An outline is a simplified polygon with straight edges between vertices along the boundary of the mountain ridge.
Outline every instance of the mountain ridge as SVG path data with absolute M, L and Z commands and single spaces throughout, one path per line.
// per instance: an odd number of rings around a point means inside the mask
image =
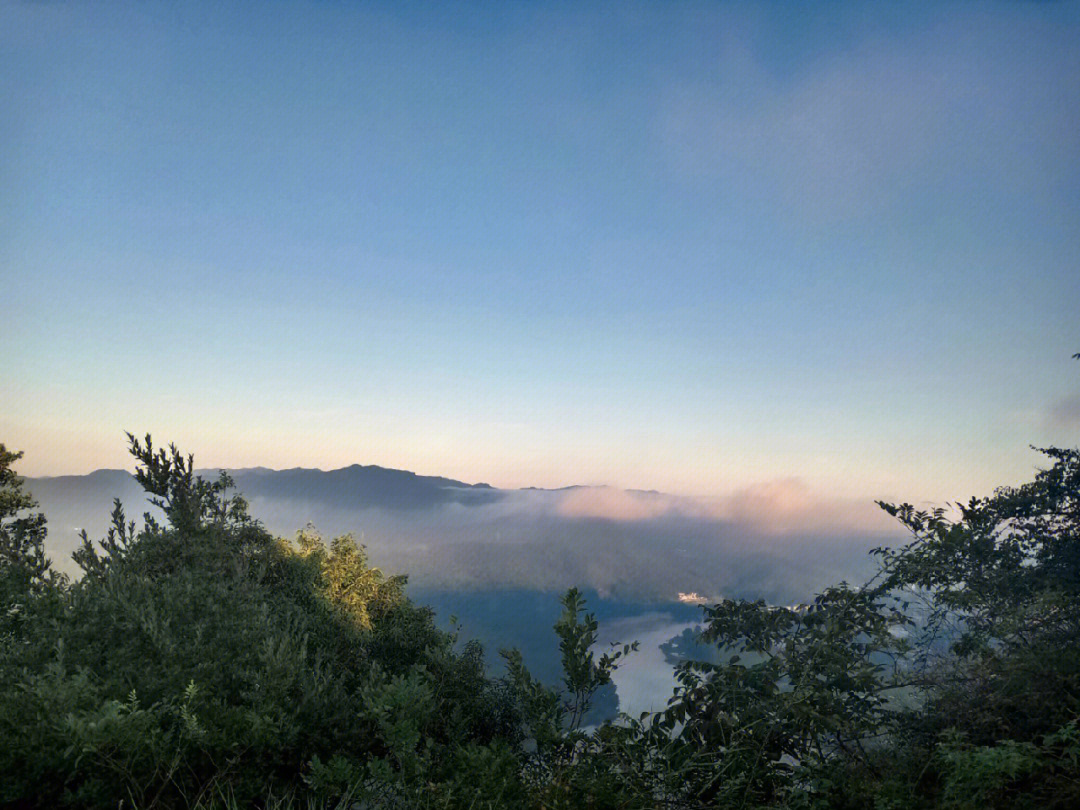
M 195 474 L 211 480 L 224 471 L 237 482 L 241 479 L 249 480 L 256 477 L 285 474 L 334 476 L 348 473 L 355 474 L 400 476 L 404 480 L 428 483 L 447 488 L 482 490 L 507 493 L 512 492 L 564 492 L 576 490 L 617 490 L 635 494 L 652 495 L 670 494 L 654 489 L 623 488 L 608 484 L 572 484 L 555 487 L 545 487 L 532 485 L 515 487 L 498 487 L 486 482 L 471 483 L 443 476 L 423 474 L 401 468 L 385 467 L 381 465 L 354 463 L 343 467 L 327 469 L 316 467 L 304 467 L 274 468 L 260 465 L 252 467 L 201 467 L 194 470 Z M 23 476 L 29 482 L 37 482 L 115 479 L 121 478 L 135 480 L 133 472 L 120 468 L 99 468 L 86 473 L 68 473 L 56 475 Z

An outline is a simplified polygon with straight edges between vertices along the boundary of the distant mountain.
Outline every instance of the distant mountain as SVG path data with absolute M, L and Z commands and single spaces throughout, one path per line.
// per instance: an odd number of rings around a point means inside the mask
M 85 475 L 71 475 L 25 479 L 27 488 L 38 502 L 49 520 L 50 534 L 88 528 L 101 524 L 108 516 L 114 498 L 119 498 L 126 506 L 137 507 L 138 511 L 133 511 L 133 516 L 137 516 L 148 507 L 142 487 L 138 484 L 133 475 L 124 470 L 110 469 L 100 469 Z
M 504 497 L 504 493 L 485 483 L 471 484 L 443 477 L 424 476 L 408 471 L 355 464 L 349 467 L 328 471 L 318 469 L 296 468 L 281 470 L 254 468 L 226 470 L 235 481 L 237 489 L 247 497 L 316 502 L 337 508 L 376 508 L 398 510 L 427 509 L 453 503 L 475 506 L 493 503 Z M 200 474 L 208 478 L 215 477 L 217 470 L 201 470 Z
M 428 509 L 453 503 L 475 506 L 496 502 L 505 496 L 505 492 L 485 483 L 471 484 L 443 477 L 424 476 L 408 471 L 356 464 L 348 467 L 328 471 L 303 468 L 276 470 L 263 467 L 224 470 L 235 480 L 236 490 L 250 500 L 260 499 L 317 503 L 340 509 L 379 508 L 393 510 Z M 66 513 L 73 506 L 109 506 L 116 497 L 126 504 L 142 504 L 144 493 L 132 474 L 124 470 L 100 469 L 85 475 L 27 478 L 27 487 L 46 509 L 46 515 L 57 509 Z M 195 472 L 209 480 L 215 479 L 220 471 L 216 469 L 200 469 Z
M 322 524 L 326 515 L 356 514 L 373 509 L 403 513 L 416 513 L 456 504 L 467 508 L 495 503 L 507 494 L 485 483 L 471 484 L 444 477 L 419 475 L 409 471 L 358 465 L 328 471 L 300 468 L 277 470 L 262 467 L 225 470 L 234 479 L 236 490 L 251 503 L 254 516 L 269 520 L 272 529 L 288 533 L 313 520 Z M 129 517 L 139 519 L 145 511 L 156 512 L 132 474 L 124 470 L 103 469 L 84 475 L 27 478 L 27 485 L 49 520 L 51 551 L 63 567 L 67 556 L 78 545 L 77 532 L 84 529 L 95 540 L 104 534 L 114 499 L 120 499 Z M 196 473 L 211 481 L 217 477 L 218 469 L 199 469 Z

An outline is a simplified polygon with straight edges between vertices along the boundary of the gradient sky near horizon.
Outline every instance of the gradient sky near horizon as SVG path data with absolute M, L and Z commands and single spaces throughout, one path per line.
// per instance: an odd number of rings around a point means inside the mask
M 123 430 L 175 441 L 203 466 L 338 467 L 362 462 L 509 486 L 600 483 L 706 496 L 788 477 L 842 497 L 944 501 L 1027 480 L 1041 460 L 1028 445 L 1078 445 L 1080 437 L 1080 274 L 1080 5 L 1073 3 L 311 3 L 0 2 L 0 441 L 26 452 L 22 475 L 52 475 L 129 466 Z

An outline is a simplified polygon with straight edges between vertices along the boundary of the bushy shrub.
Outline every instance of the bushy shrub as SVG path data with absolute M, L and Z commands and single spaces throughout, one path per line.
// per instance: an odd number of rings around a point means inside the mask
M 835 585 L 804 605 L 781 607 L 750 600 L 728 600 L 705 608 L 698 645 L 711 645 L 707 660 L 681 660 L 667 710 L 586 729 L 589 707 L 633 644 L 596 654 L 598 626 L 576 589 L 567 593 L 556 623 L 565 681 L 557 690 L 532 678 L 516 651 L 505 651 L 506 675 L 490 676 L 481 646 L 437 629 L 432 612 L 406 598 L 404 578 L 385 578 L 349 536 L 326 542 L 309 526 L 292 541 L 273 537 L 253 518 L 225 475 L 211 483 L 194 476 L 192 458 L 130 438 L 139 480 L 166 517 L 160 524 L 147 514 L 139 530 L 117 503 L 108 535 L 96 545 L 85 538 L 76 558 L 84 573 L 72 582 L 54 572 L 44 552 L 45 524 L 10 467 L 20 456 L 0 450 L 0 807 L 150 807 L 529 808 L 875 808 L 1080 807 L 1080 452 L 1050 449 L 1051 466 L 1028 484 L 959 506 L 959 518 L 882 503 L 913 532 L 910 545 L 877 551 L 881 571 L 865 586 Z
M 140 481 L 165 514 L 163 525 L 148 516 L 138 532 L 117 503 L 107 538 L 95 545 L 85 538 L 76 558 L 84 573 L 72 584 L 52 575 L 43 555 L 44 521 L 16 514 L 33 507 L 13 476 L 6 477 L 3 569 L 5 634 L 0 654 L 0 794 L 0 800 L 44 806 L 191 806 L 222 794 L 242 802 L 318 789 L 358 790 L 362 785 L 341 785 L 341 774 L 350 773 L 360 782 L 421 783 L 442 770 L 453 784 L 458 764 L 499 740 L 498 753 L 516 738 L 517 719 L 506 685 L 486 677 L 482 651 L 475 643 L 455 650 L 454 638 L 436 627 L 431 611 L 412 605 L 403 593 L 403 578 L 387 578 L 368 565 L 362 549 L 346 536 L 326 544 L 309 527 L 291 543 L 273 537 L 248 515 L 244 501 L 230 494 L 227 476 L 210 484 L 193 475 L 193 462 L 172 449 L 155 451 L 148 437 L 145 443 L 130 439 Z M 335 763 L 336 783 L 323 763 Z M 358 764 L 351 772 L 339 766 L 346 761 Z M 5 472 L 17 456 L 5 454 Z

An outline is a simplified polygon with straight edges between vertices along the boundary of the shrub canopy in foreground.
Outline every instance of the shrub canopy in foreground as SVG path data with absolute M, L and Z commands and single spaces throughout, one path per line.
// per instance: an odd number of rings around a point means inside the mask
M 565 679 L 559 691 L 535 681 L 515 651 L 506 651 L 504 676 L 491 676 L 480 645 L 436 628 L 432 611 L 409 602 L 402 577 L 385 578 L 349 536 L 326 543 L 309 527 L 291 541 L 273 537 L 253 518 L 225 475 L 211 483 L 194 476 L 192 457 L 130 437 L 139 481 L 165 515 L 138 528 L 116 503 L 107 537 L 76 552 L 82 575 L 73 581 L 54 572 L 44 552 L 45 522 L 11 467 L 21 456 L 0 446 L 0 797 L 7 807 L 132 807 L 289 806 L 617 808 L 796 807 L 1075 807 L 1080 798 L 1080 453 L 1046 449 L 1052 464 L 1029 484 L 957 507 L 958 516 L 881 504 L 913 532 L 908 547 L 878 550 L 879 574 L 861 588 L 839 583 L 801 607 L 732 599 L 704 608 L 702 640 L 717 647 L 709 662 L 684 662 L 666 711 L 584 729 L 589 704 L 633 645 L 594 654 L 598 626 L 576 590 L 568 593 L 557 625 Z

